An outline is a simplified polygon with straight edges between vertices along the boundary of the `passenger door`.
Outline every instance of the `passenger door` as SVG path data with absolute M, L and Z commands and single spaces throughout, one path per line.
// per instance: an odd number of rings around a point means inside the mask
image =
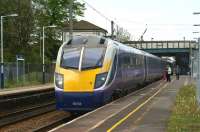
M 121 65 L 120 63 L 121 67 L 121 72 L 123 83 L 123 87 L 128 87 L 129 86 L 128 81 L 129 83 L 129 75 L 128 70 L 129 72 L 129 66 L 130 60 L 128 54 L 125 52 L 123 52 L 122 54 L 121 52 L 120 59 Z

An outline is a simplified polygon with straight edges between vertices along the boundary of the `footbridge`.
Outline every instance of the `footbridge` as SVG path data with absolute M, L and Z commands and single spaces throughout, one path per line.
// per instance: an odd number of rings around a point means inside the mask
M 176 40 L 172 41 L 131 41 L 123 42 L 129 46 L 146 51 L 147 52 L 154 54 L 161 57 L 164 56 L 171 56 L 175 58 L 176 60 L 176 64 L 180 66 L 181 68 L 181 74 L 188 74 L 192 72 L 195 66 L 194 61 L 194 59 L 197 59 L 197 54 L 198 44 L 196 41 L 188 40 Z

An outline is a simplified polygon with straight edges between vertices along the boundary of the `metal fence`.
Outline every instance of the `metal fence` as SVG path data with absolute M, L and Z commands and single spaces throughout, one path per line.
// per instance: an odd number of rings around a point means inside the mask
M 33 85 L 42 84 L 42 64 L 24 63 L 23 62 L 19 63 L 14 62 L 4 63 L 4 69 L 5 79 L 4 77 L 5 88 L 16 87 L 22 86 Z M 51 63 L 53 64 L 46 64 L 45 67 L 45 83 L 53 83 L 53 78 L 54 74 L 55 64 Z

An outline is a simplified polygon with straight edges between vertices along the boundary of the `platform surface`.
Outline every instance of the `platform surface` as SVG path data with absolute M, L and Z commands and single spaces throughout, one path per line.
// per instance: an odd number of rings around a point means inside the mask
M 15 88 L 3 89 L 0 90 L 0 96 L 8 96 L 13 94 L 17 94 L 29 92 L 37 91 L 41 90 L 54 89 L 54 85 L 52 84 L 45 84 L 43 85 L 29 86 Z
M 166 131 L 167 124 L 174 101 L 175 103 L 175 98 L 177 93 L 182 86 L 187 85 L 191 82 L 190 78 L 186 76 L 180 76 L 180 80 L 176 80 L 174 77 L 170 83 L 163 81 L 159 81 L 149 85 L 146 87 L 136 92 L 130 94 L 126 96 L 97 109 L 69 122 L 58 127 L 50 131 L 57 132 L 71 132 L 88 131 L 101 132 L 105 131 L 109 132 L 111 131 L 122 132 L 162 132 Z

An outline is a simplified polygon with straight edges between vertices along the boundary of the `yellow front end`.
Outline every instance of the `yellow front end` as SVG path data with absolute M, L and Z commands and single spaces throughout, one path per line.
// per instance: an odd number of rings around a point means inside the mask
M 70 69 L 66 70 L 68 69 L 59 68 L 59 73 L 62 73 L 64 76 L 64 91 L 67 92 L 91 92 L 95 89 L 93 89 L 95 84 L 95 80 L 96 74 L 100 73 L 100 68 L 96 69 L 89 70 L 83 71 L 74 70 Z
M 63 88 L 65 92 L 93 92 L 94 90 L 96 75 L 102 73 L 108 72 L 111 64 L 111 60 L 106 59 L 104 66 L 99 68 L 94 69 L 84 70 L 80 71 L 75 69 L 65 69 L 58 66 L 56 66 L 56 68 L 55 72 L 63 75 L 64 79 L 64 88 Z

